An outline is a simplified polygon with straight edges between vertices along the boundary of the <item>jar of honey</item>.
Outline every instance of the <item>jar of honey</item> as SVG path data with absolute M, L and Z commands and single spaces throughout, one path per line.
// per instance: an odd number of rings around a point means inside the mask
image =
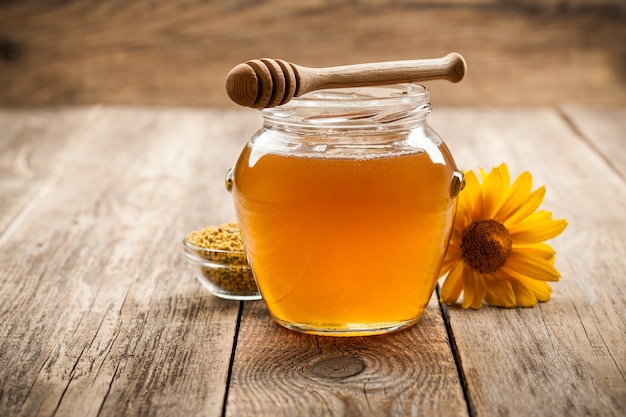
M 228 178 L 248 258 L 261 294 L 273 319 L 287 328 L 307 333 L 344 336 L 378 334 L 406 328 L 419 320 L 432 295 L 447 247 L 456 209 L 456 197 L 461 188 L 462 176 L 445 144 L 426 122 L 430 109 L 428 88 L 413 84 L 316 91 L 296 98 L 281 106 L 261 110 L 263 126 L 246 145 Z

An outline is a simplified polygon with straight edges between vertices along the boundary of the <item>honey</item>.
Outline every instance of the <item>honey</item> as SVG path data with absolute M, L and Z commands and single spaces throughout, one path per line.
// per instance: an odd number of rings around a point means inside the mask
M 450 184 L 456 169 L 445 145 L 436 146 L 428 140 L 403 146 L 401 150 L 381 151 L 345 154 L 324 148 L 324 152 L 276 152 L 264 148 L 262 134 L 254 145 L 250 144 L 244 149 L 235 168 L 233 195 L 248 257 L 264 301 L 275 320 L 286 327 L 311 333 L 334 334 L 374 334 L 406 327 L 418 321 L 432 294 L 446 249 L 455 208 L 455 201 L 450 194 Z M 382 138 L 379 143 L 391 142 Z

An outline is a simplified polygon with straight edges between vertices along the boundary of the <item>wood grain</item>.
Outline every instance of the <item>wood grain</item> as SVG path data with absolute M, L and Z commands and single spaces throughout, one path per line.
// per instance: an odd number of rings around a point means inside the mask
M 489 168 L 506 161 L 514 174 L 528 169 L 533 175 L 535 188 L 545 183 L 548 192 L 542 208 L 553 211 L 555 218 L 566 218 L 570 226 L 552 243 L 557 253 L 556 264 L 562 275 L 561 281 L 553 284 L 553 300 L 536 308 L 509 310 L 485 307 L 478 312 L 449 308 L 447 312 L 467 380 L 471 404 L 477 415 L 523 415 L 528 416 L 561 415 L 617 416 L 626 408 L 626 330 L 624 281 L 626 242 L 623 232 L 626 228 L 626 186 L 623 179 L 606 162 L 613 158 L 597 152 L 604 146 L 590 146 L 591 143 L 611 143 L 601 136 L 588 141 L 578 133 L 594 130 L 585 126 L 602 126 L 603 116 L 592 122 L 594 111 L 587 112 L 586 117 L 567 120 L 550 108 L 482 111 L 463 110 L 433 111 L 432 126 L 447 140 L 460 166 L 464 169 Z M 611 118 L 617 132 L 626 130 L 626 118 Z M 615 111 L 626 116 L 623 109 Z
M 109 103 L 164 105 L 230 105 L 224 86 L 225 76 L 234 65 L 251 59 L 273 57 L 312 67 L 438 57 L 450 51 L 459 51 L 466 59 L 470 70 L 461 85 L 451 85 L 442 81 L 427 83 L 433 92 L 433 103 L 440 105 L 503 105 L 577 103 L 586 105 L 595 103 L 622 104 L 626 102 L 626 43 L 619 41 L 626 38 L 626 4 L 619 0 L 580 1 L 568 0 L 537 1 L 451 0 L 431 2 L 376 0 L 345 2 L 327 0 L 291 2 L 287 0 L 210 2 L 179 0 L 163 3 L 112 1 L 97 3 L 77 1 L 45 2 L 28 0 L 0 2 L 0 106 Z
M 17 111 L 0 113 L 0 167 L 0 232 L 4 231 L 20 211 L 27 211 L 29 203 L 36 199 L 46 181 L 56 169 L 56 163 L 62 156 L 63 150 L 77 137 L 67 132 L 80 132 L 85 126 L 95 109 L 82 109 L 78 111 Z M 49 123 L 52 116 L 57 121 L 53 124 Z
M 285 329 L 272 322 L 262 303 L 246 304 L 241 325 L 227 406 L 227 415 L 284 416 L 327 416 L 331 415 L 360 416 L 467 416 L 467 408 L 437 301 L 433 297 L 420 323 L 404 331 L 381 336 L 349 338 L 337 338 L 300 334 Z
M 15 158 L 16 167 L 4 169 L 0 182 L 2 190 L 21 178 L 20 165 L 37 166 L 41 177 L 38 191 L 26 195 L 27 204 L 16 213 L 12 208 L 16 193 L 1 193 L 14 214 L 0 236 L 0 366 L 0 414 L 15 416 L 74 415 L 78 416 L 163 415 L 221 415 L 239 308 L 239 304 L 213 298 L 197 283 L 183 261 L 180 242 L 189 230 L 203 226 L 209 221 L 232 220 L 233 212 L 222 182 L 205 180 L 221 178 L 239 151 L 240 117 L 217 113 L 212 119 L 202 112 L 176 111 L 153 112 L 143 109 L 94 109 L 87 111 L 49 112 L 39 131 L 41 136 L 29 142 L 32 146 L 32 163 Z M 8 144 L 11 156 L 19 153 L 21 128 L 0 131 L 0 143 Z M 12 119 L 10 125 L 24 126 L 34 119 L 26 113 L 3 112 L 0 120 Z M 37 161 L 46 157 L 39 153 L 60 146 L 47 163 Z M 209 152 L 220 153 L 209 158 L 204 152 L 208 140 L 213 144 Z M 57 124 L 70 139 L 58 137 Z
M 626 109 L 623 107 L 609 107 L 603 106 L 589 107 L 569 105 L 563 107 L 563 114 L 574 130 L 583 140 L 588 141 L 590 146 L 604 157 L 608 165 L 612 167 L 617 174 L 626 180 L 626 136 L 624 135 L 626 124 Z

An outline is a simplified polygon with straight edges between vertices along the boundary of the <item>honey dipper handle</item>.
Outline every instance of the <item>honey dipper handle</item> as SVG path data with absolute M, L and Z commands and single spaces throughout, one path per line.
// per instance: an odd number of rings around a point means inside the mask
M 462 56 L 457 53 L 451 53 L 442 58 L 387 62 L 341 66 L 315 69 L 295 66 L 300 79 L 299 86 L 294 96 L 298 96 L 316 90 L 329 88 L 356 87 L 425 81 L 439 79 L 444 79 L 455 83 L 460 81 L 465 75 L 466 65 Z
M 280 60 L 268 58 L 250 61 L 236 66 L 229 73 L 226 80 L 226 87 L 229 97 L 238 104 L 255 108 L 272 107 L 286 103 L 294 97 L 319 89 L 370 86 L 424 81 L 438 79 L 445 79 L 452 82 L 458 82 L 464 77 L 466 69 L 465 60 L 457 53 L 451 53 L 442 58 L 386 62 L 319 68 L 311 68 L 300 66 Z

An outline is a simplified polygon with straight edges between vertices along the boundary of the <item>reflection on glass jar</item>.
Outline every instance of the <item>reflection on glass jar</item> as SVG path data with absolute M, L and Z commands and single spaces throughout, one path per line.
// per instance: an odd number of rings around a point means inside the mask
M 265 124 L 244 148 L 235 167 L 231 180 L 233 197 L 249 260 L 263 298 L 273 318 L 285 327 L 310 333 L 337 335 L 359 335 L 383 333 L 410 326 L 419 320 L 433 292 L 448 242 L 456 207 L 455 200 L 460 175 L 445 144 L 425 121 L 430 109 L 426 87 L 410 85 L 325 91 L 308 94 L 279 107 L 261 110 Z

